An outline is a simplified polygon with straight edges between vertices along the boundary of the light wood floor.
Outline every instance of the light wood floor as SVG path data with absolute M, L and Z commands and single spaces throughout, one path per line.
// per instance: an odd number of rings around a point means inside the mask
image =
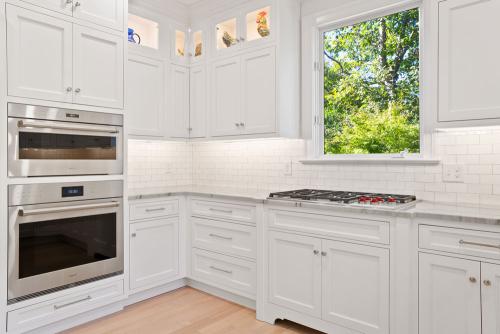
M 158 333 L 165 334 L 251 334 L 255 333 L 262 334 L 320 334 L 318 332 L 287 321 L 279 322 L 274 326 L 256 320 L 254 311 L 226 301 L 191 288 L 184 288 L 132 305 L 120 312 L 73 329 L 64 333 L 69 334 L 154 334 Z

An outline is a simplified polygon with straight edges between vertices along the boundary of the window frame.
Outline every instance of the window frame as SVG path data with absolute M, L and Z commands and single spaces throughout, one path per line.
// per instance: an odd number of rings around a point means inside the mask
M 385 7 L 363 12 L 359 14 L 346 17 L 327 20 L 323 21 L 324 23 L 316 25 L 315 30 L 315 34 L 316 38 L 313 42 L 313 60 L 314 64 L 313 73 L 313 88 L 312 95 L 313 99 L 312 140 L 312 155 L 314 160 L 334 161 L 357 160 L 365 161 L 367 160 L 408 161 L 423 160 L 432 156 L 432 138 L 426 131 L 426 123 L 427 119 L 425 111 L 426 105 L 426 99 L 424 86 L 426 81 L 426 66 L 424 62 L 427 46 L 424 42 L 425 29 L 424 24 L 424 4 L 420 1 L 407 1 Z M 326 32 L 390 15 L 411 9 L 419 9 L 419 15 L 419 108 L 420 130 L 420 153 L 410 153 L 406 154 L 398 153 L 356 154 L 324 154 L 324 132 L 325 128 L 324 121 L 324 36 Z

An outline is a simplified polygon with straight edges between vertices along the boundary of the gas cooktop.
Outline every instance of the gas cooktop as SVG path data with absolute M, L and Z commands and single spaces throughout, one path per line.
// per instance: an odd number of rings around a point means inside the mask
M 308 201 L 317 201 L 358 206 L 381 206 L 395 208 L 400 208 L 416 201 L 416 197 L 411 195 L 382 194 L 374 193 L 351 192 L 343 191 L 316 190 L 310 189 L 302 189 L 299 190 L 271 193 L 268 199 L 282 199 Z

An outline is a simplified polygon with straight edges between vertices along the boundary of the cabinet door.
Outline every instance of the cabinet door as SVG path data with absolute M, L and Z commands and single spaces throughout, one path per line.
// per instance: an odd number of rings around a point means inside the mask
M 191 68 L 190 72 L 190 138 L 202 138 L 206 136 L 206 122 L 207 104 L 206 89 L 207 85 L 206 78 L 206 71 L 204 66 L 199 66 Z
M 150 287 L 154 285 L 164 284 L 179 273 L 179 222 L 177 217 L 173 217 L 135 223 L 130 225 L 131 232 L 130 243 L 130 289 L 132 290 L 144 287 Z
M 123 108 L 124 82 L 124 42 L 122 36 L 110 34 L 81 26 L 74 25 L 74 80 L 75 94 L 74 103 L 114 108 Z
M 165 112 L 164 95 L 165 91 L 164 86 L 164 67 L 163 62 L 136 55 L 130 55 L 128 63 L 127 104 L 127 113 L 129 124 L 129 133 L 133 135 L 144 136 L 160 137 L 164 136 Z
M 427 254 L 419 254 L 419 334 L 481 334 L 481 330 L 480 271 L 480 262 Z
M 323 295 L 322 306 L 323 319 L 366 334 L 384 334 L 389 332 L 389 250 L 341 242 L 323 240 L 322 253 L 323 262 L 322 267 L 322 297 Z
M 275 33 L 273 25 L 274 24 L 273 11 L 271 6 L 269 5 L 270 1 L 260 1 L 259 3 L 253 2 L 244 10 L 243 25 L 242 29 L 244 30 L 242 37 L 243 47 L 254 47 L 262 44 L 271 42 L 273 40 Z
M 273 303 L 315 317 L 321 317 L 321 240 L 316 238 L 302 236 L 272 231 L 269 234 L 269 300 Z
M 481 266 L 482 292 L 482 305 L 483 329 L 482 334 L 500 334 L 500 266 L 492 264 L 482 263 Z
M 68 22 L 17 7 L 7 5 L 7 44 L 8 76 L 8 95 L 15 96 L 62 102 L 72 102 L 73 97 L 72 86 L 72 24 Z
M 449 121 L 476 120 L 492 118 L 500 118 L 500 66 L 498 58 L 500 51 L 500 44 L 495 42 L 500 31 L 500 21 L 497 16 L 500 11 L 500 0 L 449 0 L 439 2 L 439 121 Z
M 24 1 L 41 7 L 44 8 L 62 13 L 69 15 L 72 15 L 73 9 L 73 3 L 66 0 L 22 0 Z
M 183 66 L 176 65 L 172 65 L 171 84 L 170 92 L 172 94 L 170 98 L 171 102 L 171 107 L 168 112 L 167 123 L 169 136 L 175 138 L 189 138 L 189 89 L 190 91 L 189 82 L 189 69 Z
M 190 39 L 190 50 L 189 55 L 192 63 L 200 62 L 205 58 L 206 50 L 205 35 L 205 31 L 201 29 L 193 29 Z
M 188 38 L 189 37 L 187 31 L 189 30 L 185 27 L 176 25 L 171 29 L 174 34 L 172 41 L 172 48 L 171 46 L 172 54 L 172 60 L 178 64 L 186 65 L 189 59 L 188 55 L 189 51 L 188 46 L 189 41 Z
M 211 92 L 212 109 L 211 114 L 212 129 L 211 136 L 218 136 L 237 135 L 241 133 L 240 129 L 243 122 L 241 118 L 241 65 L 239 56 L 213 63 L 211 77 L 212 77 Z
M 74 7 L 74 17 L 99 25 L 122 31 L 123 31 L 124 21 L 124 0 L 77 0 L 81 5 Z
M 240 18 L 240 13 L 237 11 L 232 11 L 219 17 L 214 20 L 214 44 L 215 56 L 233 54 L 238 51 L 241 47 L 241 30 L 239 16 Z
M 275 49 L 273 48 L 249 54 L 242 57 L 242 93 L 243 101 L 242 110 L 244 123 L 242 128 L 244 134 L 255 134 L 272 133 L 276 131 L 276 80 Z

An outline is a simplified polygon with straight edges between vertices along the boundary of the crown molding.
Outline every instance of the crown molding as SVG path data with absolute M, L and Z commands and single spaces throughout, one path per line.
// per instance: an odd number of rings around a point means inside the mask
M 155 13 L 160 14 L 179 22 L 188 23 L 190 22 L 190 10 L 189 6 L 183 4 L 175 0 L 129 0 L 129 5 L 133 7 L 141 8 Z

